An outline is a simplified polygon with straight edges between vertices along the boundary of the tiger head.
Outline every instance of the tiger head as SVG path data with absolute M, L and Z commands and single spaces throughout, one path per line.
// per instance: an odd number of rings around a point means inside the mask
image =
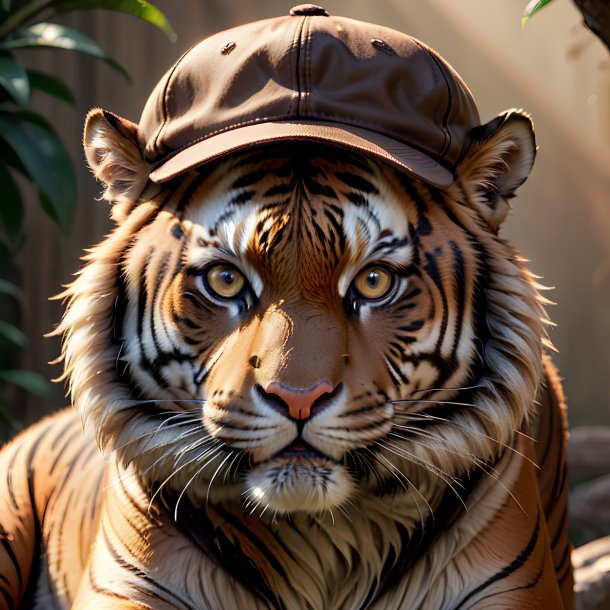
M 162 187 L 148 182 L 149 167 L 143 158 L 133 126 L 100 109 L 89 114 L 84 145 L 92 171 L 104 183 L 117 228 L 86 255 L 83 269 L 65 293 L 68 304 L 61 326 L 66 376 L 75 405 L 99 444 L 151 484 L 170 488 L 196 502 L 244 503 L 276 514 L 346 509 L 367 497 L 414 487 L 426 497 L 496 460 L 526 425 L 534 404 L 545 332 L 543 303 L 533 279 L 514 250 L 497 235 L 515 190 L 526 178 L 534 161 L 535 145 L 530 119 L 521 112 L 509 112 L 473 135 L 473 142 L 458 168 L 456 182 L 442 191 L 380 162 L 339 148 L 301 143 L 255 147 L 194 170 Z

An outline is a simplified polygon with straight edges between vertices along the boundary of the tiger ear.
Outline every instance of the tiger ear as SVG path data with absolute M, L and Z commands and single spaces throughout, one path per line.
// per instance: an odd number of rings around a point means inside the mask
M 471 135 L 472 143 L 457 171 L 458 180 L 478 212 L 494 232 L 498 231 L 509 210 L 509 200 L 515 196 L 515 191 L 527 178 L 533 166 L 537 150 L 532 120 L 528 114 L 519 110 L 510 110 L 501 114 L 488 123 L 472 130 Z
M 144 193 L 152 167 L 144 159 L 138 142 L 137 125 L 110 112 L 98 108 L 90 111 L 87 116 L 84 129 L 84 149 L 88 164 L 97 179 L 105 185 L 104 197 L 109 201 L 130 206 L 150 193 Z

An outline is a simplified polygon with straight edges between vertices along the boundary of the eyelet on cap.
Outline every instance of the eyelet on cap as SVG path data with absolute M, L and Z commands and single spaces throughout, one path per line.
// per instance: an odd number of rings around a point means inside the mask
M 377 48 L 389 55 L 396 55 L 395 51 L 394 51 L 390 45 L 381 39 L 373 38 L 371 41 L 372 45 Z
M 322 7 L 317 5 L 311 4 L 302 4 L 291 8 L 289 14 L 292 16 L 329 16 L 329 13 Z

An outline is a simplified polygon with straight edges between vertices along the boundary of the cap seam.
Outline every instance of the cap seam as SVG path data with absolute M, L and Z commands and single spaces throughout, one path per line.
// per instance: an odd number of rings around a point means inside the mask
M 441 147 L 438 153 L 438 156 L 442 156 L 442 151 L 447 150 L 448 146 L 447 142 L 451 140 L 451 136 L 447 128 L 446 121 L 448 116 L 450 105 L 451 104 L 447 103 L 441 126 L 441 130 L 444 139 Z M 436 68 L 440 71 L 448 90 L 447 80 L 445 75 L 441 69 L 434 55 L 431 53 L 429 48 L 418 40 L 414 38 L 412 39 L 425 54 L 424 56 L 432 60 L 432 62 Z M 435 80 L 437 78 L 436 71 L 434 71 Z
M 296 25 L 292 39 L 288 49 L 289 57 L 289 72 L 293 91 L 298 90 L 297 83 L 298 79 L 297 75 L 298 57 L 298 47 L 299 33 L 301 25 L 301 20 L 299 20 Z M 290 98 L 287 113 L 292 113 L 295 102 L 295 98 Z M 296 104 L 298 108 L 298 94 L 296 97 Z
M 301 59 L 303 30 L 307 19 L 306 15 L 301 19 L 294 42 L 296 48 L 295 81 L 295 88 L 297 92 L 296 116 L 300 118 L 302 93 L 301 89 L 302 85 L 301 80 L 301 71 L 302 57 Z
M 157 130 L 157 131 L 153 138 L 153 148 L 158 151 L 158 142 L 162 132 L 168 121 L 168 99 L 170 84 L 170 82 L 175 72 L 186 56 L 197 46 L 202 42 L 200 42 L 192 46 L 188 50 L 187 49 L 173 66 L 169 72 L 164 88 L 162 96 L 162 111 L 163 117 L 160 125 Z
M 303 114 L 306 118 L 309 114 L 309 110 L 311 89 L 311 49 L 313 40 L 311 28 L 311 16 L 306 25 L 307 31 L 304 44 L 305 56 L 305 79 L 302 96 L 304 104 Z
M 446 112 L 443 118 L 443 130 L 446 134 L 446 141 L 439 155 L 444 156 L 450 150 L 452 138 L 450 129 L 448 127 L 448 120 L 452 105 L 453 97 L 449 81 L 441 63 L 434 52 L 429 49 L 426 49 L 428 53 L 438 67 L 446 84 L 448 96 Z

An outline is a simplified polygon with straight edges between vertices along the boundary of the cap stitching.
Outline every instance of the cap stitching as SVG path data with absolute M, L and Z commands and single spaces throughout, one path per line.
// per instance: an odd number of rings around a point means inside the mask
M 443 188 L 449 185 L 441 183 L 427 172 L 417 169 L 411 167 L 389 152 L 378 146 L 378 151 L 373 151 L 357 143 L 341 143 L 336 142 L 328 144 L 340 147 L 345 147 L 360 151 L 368 155 L 373 155 L 384 159 L 399 169 L 420 180 Z M 248 147 L 248 145 L 236 145 L 213 154 L 206 159 L 203 163 L 199 162 L 194 162 L 188 165 L 182 170 L 178 170 L 165 177 L 162 182 L 166 182 L 207 162 L 212 162 L 223 156 L 228 155 L 235 151 L 241 150 Z M 277 142 L 313 139 L 315 140 L 315 136 L 305 136 L 284 135 L 277 136 L 265 143 L 272 144 Z M 437 164 L 446 169 L 455 181 L 455 173 L 437 162 Z M 260 145 L 263 143 L 259 142 L 250 146 Z
M 424 150 L 416 143 L 399 140 L 379 131 L 374 128 L 378 125 L 354 120 L 352 123 L 348 123 L 343 120 L 336 120 L 344 118 L 342 116 L 329 114 L 319 112 L 309 117 L 296 117 L 291 114 L 281 115 L 273 117 L 267 117 L 236 123 L 229 127 L 217 130 L 194 140 L 176 149 L 153 164 L 153 169 L 156 169 L 184 150 L 212 137 L 229 132 L 235 129 L 252 125 L 293 120 L 297 118 L 308 121 L 315 125 L 315 120 L 321 118 L 342 126 L 363 128 L 401 144 L 401 143 L 417 150 L 424 155 L 428 157 L 446 169 L 453 172 L 453 168 L 446 163 L 444 159 L 435 157 L 432 153 Z

